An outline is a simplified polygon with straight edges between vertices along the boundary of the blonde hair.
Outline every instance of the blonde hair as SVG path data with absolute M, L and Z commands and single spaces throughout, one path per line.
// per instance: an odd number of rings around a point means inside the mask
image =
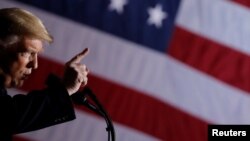
M 30 12 L 26 10 L 18 8 L 3 8 L 5 9 L 0 9 L 0 45 L 5 46 L 7 46 L 15 43 L 19 41 L 23 38 L 25 37 L 37 39 L 50 43 L 54 40 L 53 39 L 52 37 L 48 32 L 46 28 L 40 19 L 36 16 Z

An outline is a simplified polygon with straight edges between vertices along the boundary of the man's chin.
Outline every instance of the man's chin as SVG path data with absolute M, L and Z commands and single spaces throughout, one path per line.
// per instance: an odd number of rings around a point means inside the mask
M 24 81 L 22 80 L 18 80 L 20 81 L 13 81 L 11 85 L 11 86 L 15 88 L 19 88 L 23 86 Z

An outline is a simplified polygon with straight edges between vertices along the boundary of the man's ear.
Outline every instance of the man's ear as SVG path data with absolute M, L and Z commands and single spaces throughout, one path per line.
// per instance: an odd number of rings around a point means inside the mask
M 2 57 L 5 53 L 6 52 L 6 47 L 7 47 L 6 43 L 2 39 L 0 39 L 0 57 Z M 1 58 L 0 59 L 1 59 Z
M 6 68 L 5 68 L 7 64 L 8 60 L 7 57 L 8 59 L 9 54 L 7 50 L 8 47 L 4 41 L 0 39 L 0 73 L 5 71 Z
M 2 68 L 0 68 L 0 87 L 3 87 L 4 86 L 5 76 L 4 78 L 5 74 Z
M 0 50 L 2 50 L 5 46 L 5 45 L 2 39 L 0 39 Z
M 6 46 L 5 46 L 4 42 L 0 39 L 0 59 L 2 59 L 3 55 L 4 55 Z
M 0 38 L 0 50 L 5 49 L 5 50 L 10 47 L 14 45 L 19 43 L 20 42 L 22 38 L 16 35 L 10 35 L 4 38 Z

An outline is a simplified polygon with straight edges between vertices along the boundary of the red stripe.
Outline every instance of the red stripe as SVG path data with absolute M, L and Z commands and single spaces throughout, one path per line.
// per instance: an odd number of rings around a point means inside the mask
M 17 136 L 14 136 L 13 139 L 13 141 L 32 141 L 29 139 Z M 33 139 L 33 141 L 34 141 L 34 140 Z
M 250 1 L 248 0 L 232 0 L 232 1 L 247 7 L 250 7 Z
M 237 51 L 225 46 L 199 36 L 184 30 L 179 27 L 176 27 L 170 46 L 167 52 L 172 56 L 177 59 L 201 71 L 210 75 L 211 76 L 228 84 L 236 87 L 248 92 L 250 92 L 250 78 L 249 74 L 250 70 L 250 58 L 245 54 Z
M 207 123 L 204 122 L 183 112 L 157 100 L 144 94 L 112 82 L 90 75 L 89 78 L 89 86 L 93 89 L 96 94 L 98 98 L 107 110 L 109 114 L 114 121 L 139 130 L 163 140 L 174 141 L 202 141 L 207 140 Z M 42 88 L 45 77 L 43 77 L 49 73 L 48 69 L 52 72 L 56 72 L 61 75 L 64 67 L 60 64 L 40 57 L 39 62 L 40 65 L 38 70 L 34 72 L 33 77 L 27 80 L 23 88 L 25 90 L 29 90 L 32 88 Z

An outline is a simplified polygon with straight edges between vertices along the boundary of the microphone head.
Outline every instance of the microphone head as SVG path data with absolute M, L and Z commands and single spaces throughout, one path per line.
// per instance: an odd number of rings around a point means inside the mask
M 79 91 L 75 93 L 70 96 L 73 102 L 73 103 L 78 104 L 84 104 L 87 100 L 86 95 L 88 94 L 83 90 L 84 91 Z

